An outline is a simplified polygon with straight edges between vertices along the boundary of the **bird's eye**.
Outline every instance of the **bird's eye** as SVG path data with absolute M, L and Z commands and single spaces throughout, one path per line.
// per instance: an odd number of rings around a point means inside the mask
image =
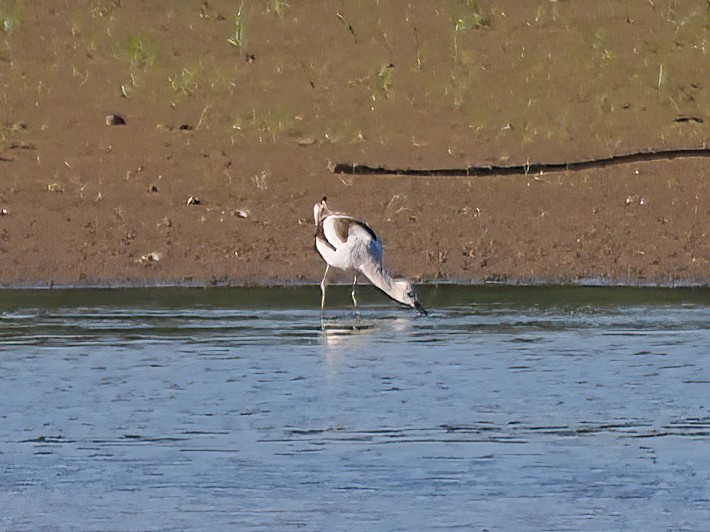
M 415 298 L 415 294 L 414 291 L 409 291 L 407 294 L 408 297 L 413 299 Z

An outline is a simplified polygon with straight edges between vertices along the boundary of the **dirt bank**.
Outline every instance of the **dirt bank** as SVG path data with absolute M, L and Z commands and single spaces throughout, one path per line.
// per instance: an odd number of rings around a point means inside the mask
M 336 163 L 419 169 L 587 160 L 640 151 L 706 147 L 710 134 L 710 10 L 705 0 L 667 2 L 559 1 L 321 2 L 245 1 L 241 10 L 233 1 L 163 2 L 107 0 L 32 2 L 0 0 L 0 284 L 264 283 L 319 280 L 324 267 L 313 249 L 312 205 L 326 194 L 332 207 L 367 219 L 384 240 L 386 261 L 393 270 L 420 280 L 572 282 L 587 278 L 632 283 L 709 283 L 710 275 L 709 159 L 692 157 L 578 170 L 503 176 L 375 176 L 332 173 Z M 116 113 L 126 124 L 107 125 Z

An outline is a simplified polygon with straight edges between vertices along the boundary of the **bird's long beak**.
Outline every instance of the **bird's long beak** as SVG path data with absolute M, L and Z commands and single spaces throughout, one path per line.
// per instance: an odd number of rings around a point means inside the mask
M 420 314 L 421 315 L 426 316 L 429 314 L 428 313 L 421 304 L 420 302 L 416 301 L 415 300 L 414 307 Z

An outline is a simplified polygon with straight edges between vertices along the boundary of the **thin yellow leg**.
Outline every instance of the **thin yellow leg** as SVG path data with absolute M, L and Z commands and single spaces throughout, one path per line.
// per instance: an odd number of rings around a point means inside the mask
M 357 307 L 358 305 L 356 297 L 356 288 L 357 278 L 357 274 L 355 274 L 353 283 L 352 292 L 351 294 L 354 307 Z
M 321 314 L 323 313 L 325 304 L 326 282 L 327 277 L 329 269 L 329 263 L 328 265 L 327 263 L 325 272 L 322 280 L 320 285 L 322 294 L 321 303 Z

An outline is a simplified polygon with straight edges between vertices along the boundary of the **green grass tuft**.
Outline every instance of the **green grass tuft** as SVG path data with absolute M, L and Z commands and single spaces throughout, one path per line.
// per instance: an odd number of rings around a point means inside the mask
M 285 11 L 289 6 L 285 0 L 267 0 L 267 12 L 274 12 L 277 16 L 282 17 Z
M 490 12 L 482 7 L 478 0 L 465 0 L 465 4 L 462 11 L 456 19 L 456 31 L 462 31 L 468 29 L 478 29 L 490 27 L 492 23 L 492 18 Z
M 245 25 L 242 17 L 243 1 L 239 9 L 235 19 L 235 30 L 233 36 L 229 37 L 227 40 L 228 43 L 237 48 L 242 49 L 246 43 L 245 29 Z
M 24 17 L 24 2 L 21 0 L 14 1 L 0 2 L 0 31 L 4 34 L 8 34 L 18 28 L 22 24 Z
M 172 87 L 175 91 L 189 97 L 194 96 L 197 88 L 197 82 L 194 70 L 187 68 L 183 68 L 182 70 L 173 76 L 168 77 Z
M 133 35 L 129 37 L 126 46 L 126 52 L 132 64 L 143 67 L 152 65 L 154 63 L 157 56 L 156 46 L 148 39 L 139 35 Z
M 380 92 L 387 99 L 389 99 L 391 95 L 392 85 L 393 83 L 394 67 L 392 64 L 384 64 L 379 67 L 377 74 L 377 85 Z

